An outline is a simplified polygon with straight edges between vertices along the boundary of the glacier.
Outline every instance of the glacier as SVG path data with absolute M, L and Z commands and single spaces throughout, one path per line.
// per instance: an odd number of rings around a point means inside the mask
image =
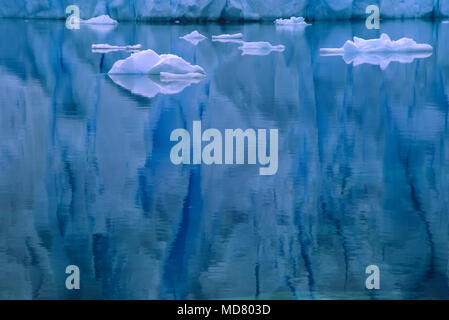
M 449 0 L 407 0 L 399 2 L 395 0 L 285 0 L 278 1 L 268 0 L 174 0 L 169 2 L 164 0 L 129 0 L 100 1 L 80 0 L 77 1 L 82 19 L 88 19 L 95 16 L 107 14 L 116 20 L 210 20 L 274 20 L 278 18 L 288 18 L 292 16 L 301 16 L 311 19 L 357 19 L 366 18 L 365 8 L 369 5 L 379 5 L 381 18 L 449 17 Z M 72 3 L 64 0 L 31 1 L 19 0 L 15 1 L 5 0 L 0 0 L 0 17 L 17 18 L 39 18 L 62 19 L 66 18 L 65 8 Z

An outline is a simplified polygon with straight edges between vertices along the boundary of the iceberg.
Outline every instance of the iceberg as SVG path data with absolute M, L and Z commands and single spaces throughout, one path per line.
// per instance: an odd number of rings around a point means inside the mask
M 286 48 L 282 45 L 277 45 L 273 46 L 268 42 L 242 42 L 242 44 L 238 49 L 242 51 L 242 55 L 257 55 L 261 56 L 270 54 L 272 51 L 283 52 Z
M 118 46 L 106 44 L 92 44 L 92 52 L 97 53 L 106 53 L 125 50 L 126 51 L 133 51 L 140 50 L 142 46 L 141 44 L 132 45 Z
M 196 30 L 195 30 L 190 33 L 185 35 L 185 36 L 179 38 L 186 40 L 196 46 L 200 42 L 206 39 L 207 38 Z
M 243 38 L 243 34 L 241 33 L 238 33 L 234 34 L 227 34 L 217 35 L 213 35 L 212 38 L 213 41 L 228 40 L 232 40 L 241 39 Z
M 81 24 L 98 25 L 114 25 L 118 23 L 117 21 L 109 17 L 111 16 L 108 15 L 102 15 L 86 20 L 79 19 Z
M 432 51 L 433 47 L 427 44 L 418 44 L 413 39 L 407 38 L 402 38 L 393 42 L 387 34 L 383 33 L 379 39 L 373 39 L 365 40 L 354 36 L 353 41 L 348 40 L 342 48 L 322 48 L 320 51 L 325 54 L 360 53 L 387 53 L 410 52 L 425 52 Z
M 167 95 L 176 94 L 184 90 L 184 89 L 192 84 L 198 83 L 204 79 L 199 77 L 181 78 L 182 77 L 177 78 L 171 74 L 161 75 L 161 77 L 145 75 L 133 75 L 113 74 L 109 74 L 110 79 L 119 86 L 125 89 L 133 94 L 152 99 L 159 94 Z
M 165 54 L 159 55 L 150 49 L 135 53 L 123 60 L 116 61 L 109 72 L 109 74 L 142 74 L 161 75 L 162 72 L 166 77 L 169 74 L 182 74 L 184 77 L 197 78 L 205 75 L 205 71 L 199 65 L 192 65 L 180 57 L 172 54 Z
M 244 40 L 242 39 L 215 39 L 211 40 L 214 42 L 225 43 L 236 43 L 240 44 L 244 43 Z
M 275 20 L 275 24 L 279 26 L 309 26 L 311 25 L 307 23 L 303 17 L 294 17 L 294 16 L 288 19 L 281 19 L 283 18 L 277 19 Z
M 433 49 L 429 44 L 417 44 L 413 39 L 403 38 L 393 42 L 387 34 L 382 34 L 380 39 L 375 39 L 365 40 L 360 38 L 354 37 L 353 41 L 347 41 L 342 48 L 322 48 L 320 52 L 322 56 L 342 56 L 347 65 L 352 63 L 355 67 L 362 64 L 367 64 L 378 65 L 383 71 L 387 68 L 391 62 L 410 63 L 417 59 L 431 57 Z

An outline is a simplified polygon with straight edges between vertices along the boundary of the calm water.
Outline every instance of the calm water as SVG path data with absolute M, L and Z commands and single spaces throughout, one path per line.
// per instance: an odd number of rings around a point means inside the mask
M 392 63 L 382 70 L 379 66 L 346 64 L 344 58 L 319 56 L 321 47 L 339 47 L 354 35 L 367 38 L 379 37 L 379 31 L 365 29 L 364 23 L 317 23 L 304 30 L 277 29 L 272 24 L 218 25 L 161 25 L 122 23 L 114 30 L 88 28 L 72 31 L 65 29 L 64 21 L 38 21 L 0 20 L 0 298 L 118 299 L 219 299 L 226 298 L 279 299 L 360 298 L 364 299 L 449 298 L 448 239 L 449 179 L 449 25 L 423 21 L 381 22 L 381 30 L 396 40 L 404 35 L 434 46 L 433 56 L 406 64 Z M 204 128 L 279 128 L 279 169 L 276 176 L 259 176 L 258 166 L 174 166 L 169 160 L 171 130 L 183 127 L 191 130 L 193 120 L 201 120 Z M 148 79 L 132 79 L 122 86 L 105 75 L 115 61 L 129 55 L 125 52 L 92 53 L 92 43 L 129 44 L 139 43 L 160 53 L 173 53 L 205 68 L 208 77 L 201 82 L 178 86 L 168 94 L 160 93 L 171 89 Z M 203 41 L 196 46 L 178 38 L 196 29 L 208 37 L 215 34 L 243 32 L 247 41 L 264 41 L 285 45 L 285 51 L 262 56 L 241 55 L 237 44 Z M 381 290 L 365 290 L 365 268 L 374 263 L 381 269 Z M 65 289 L 66 265 L 76 264 L 81 269 L 81 290 Z

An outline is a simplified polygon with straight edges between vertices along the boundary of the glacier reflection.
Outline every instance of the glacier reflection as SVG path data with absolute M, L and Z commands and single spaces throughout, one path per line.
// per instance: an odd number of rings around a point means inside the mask
M 424 21 L 382 22 L 382 30 L 396 38 L 407 36 L 434 46 L 434 54 L 427 59 L 391 65 L 384 70 L 366 64 L 356 68 L 339 58 L 320 57 L 319 48 L 329 47 L 355 35 L 367 38 L 378 36 L 377 30 L 366 30 L 363 23 L 316 23 L 300 33 L 278 32 L 273 24 L 199 25 L 194 28 L 204 35 L 244 33 L 246 41 L 264 41 L 285 46 L 284 52 L 265 56 L 241 56 L 237 46 L 204 41 L 196 47 L 179 38 L 192 30 L 192 26 L 121 23 L 113 32 L 99 33 L 83 28 L 75 32 L 65 29 L 64 22 L 0 20 L 0 78 L 2 83 L 0 117 L 0 298 L 120 298 L 124 299 L 299 298 L 449 298 L 448 276 L 449 136 L 448 122 L 449 58 L 448 27 Z M 194 119 L 211 128 L 279 128 L 279 171 L 274 177 L 260 176 L 255 166 L 173 166 L 169 159 L 171 130 L 184 127 L 189 130 Z M 92 43 L 139 43 L 158 52 L 170 52 L 204 68 L 208 78 L 171 95 L 135 94 L 136 82 L 119 86 L 105 75 L 114 62 L 127 56 L 124 51 L 98 55 L 90 51 Z M 376 264 L 381 268 L 381 291 L 365 291 L 365 266 Z M 65 290 L 65 266 L 75 264 L 81 269 L 81 290 Z

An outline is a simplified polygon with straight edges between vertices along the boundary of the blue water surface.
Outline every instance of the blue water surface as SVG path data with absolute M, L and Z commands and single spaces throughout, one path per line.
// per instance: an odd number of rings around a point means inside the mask
M 0 298 L 15 299 L 449 299 L 448 259 L 449 159 L 449 24 L 421 20 L 381 21 L 381 30 L 368 30 L 363 22 L 318 22 L 304 29 L 276 28 L 274 24 L 185 25 L 120 23 L 116 28 L 82 26 L 80 30 L 67 30 L 64 21 L 0 20 L 0 268 Z M 259 165 L 173 165 L 170 160 L 170 133 L 177 128 L 191 129 L 194 120 L 201 120 L 203 128 L 279 129 L 279 168 L 275 176 L 259 176 Z M 92 43 L 140 44 L 159 53 L 172 53 L 204 68 L 208 77 L 171 94 L 157 93 L 147 78 L 139 94 L 115 82 L 106 74 L 116 60 L 128 57 L 128 52 L 96 53 L 91 50 Z M 409 63 L 393 62 L 386 66 L 350 63 L 341 57 L 320 56 L 320 47 L 340 47 L 351 37 L 374 38 L 385 32 L 395 39 L 406 36 L 434 47 L 431 57 L 411 59 Z M 246 41 L 265 41 L 286 46 L 284 52 L 273 52 L 264 56 L 242 55 L 236 43 L 211 42 L 211 35 L 242 32 Z M 78 265 L 81 272 L 81 290 L 66 290 L 66 266 Z M 380 290 L 365 289 L 366 267 L 373 264 L 380 267 Z M 196 29 L 209 38 L 196 45 L 178 38 Z

